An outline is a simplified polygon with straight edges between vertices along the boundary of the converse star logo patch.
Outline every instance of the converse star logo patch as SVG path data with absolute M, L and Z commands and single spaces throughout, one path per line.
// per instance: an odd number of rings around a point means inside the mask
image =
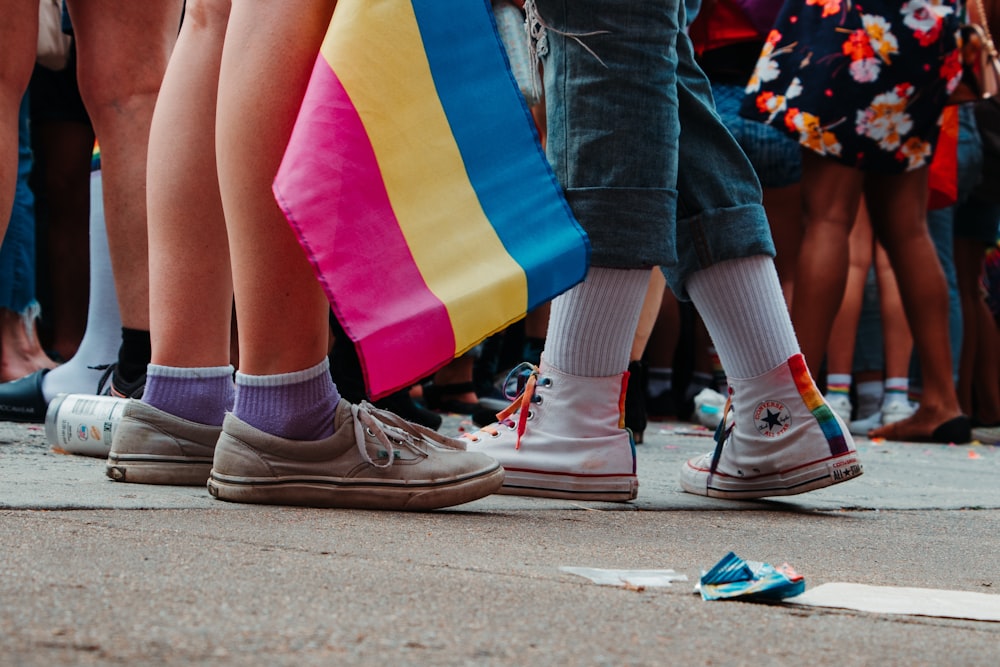
M 765 437 L 772 438 L 782 436 L 791 426 L 791 414 L 787 407 L 780 401 L 768 400 L 759 403 L 754 413 L 754 423 L 759 433 Z

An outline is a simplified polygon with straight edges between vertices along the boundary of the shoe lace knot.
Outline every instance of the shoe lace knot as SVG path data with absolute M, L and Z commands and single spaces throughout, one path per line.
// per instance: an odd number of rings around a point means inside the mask
M 379 469 L 387 469 L 391 467 L 396 459 L 396 447 L 412 445 L 410 434 L 396 426 L 382 422 L 377 417 L 378 409 L 366 401 L 351 405 L 356 446 L 363 460 L 370 465 Z M 372 437 L 386 449 L 386 463 L 376 463 L 369 454 L 366 445 L 367 439 L 366 434 Z
M 724 447 L 735 425 L 735 419 L 730 419 L 732 412 L 733 389 L 730 387 L 727 393 L 727 397 L 725 405 L 722 411 L 722 417 L 716 429 L 715 435 L 716 445 L 712 458 L 709 471 L 709 480 L 715 473 Z
M 147 376 L 144 372 L 136 381 L 129 383 L 124 382 L 118 373 L 118 362 L 98 365 L 87 367 L 93 370 L 104 371 L 98 381 L 97 395 L 110 396 L 121 398 L 133 398 L 138 399 L 142 397 Z
M 375 468 L 386 469 L 392 466 L 397 457 L 396 449 L 404 448 L 421 456 L 427 456 L 432 450 L 465 450 L 464 443 L 454 438 L 446 437 L 420 425 L 411 423 L 393 413 L 380 409 L 366 400 L 351 405 L 354 427 L 355 441 L 363 460 Z M 369 454 L 366 445 L 366 435 L 375 439 L 386 450 L 386 463 L 376 463 Z
M 510 371 L 504 383 L 504 387 L 516 386 L 516 392 L 512 396 L 510 391 L 505 389 L 505 398 L 512 400 L 510 404 L 496 415 L 498 423 L 481 428 L 480 433 L 486 433 L 495 437 L 499 432 L 497 427 L 501 424 L 516 431 L 515 449 L 519 449 L 522 437 L 526 429 L 526 425 L 531 413 L 531 403 L 541 403 L 541 397 L 536 394 L 536 387 L 541 386 L 549 386 L 552 382 L 550 378 L 540 376 L 539 368 L 527 362 L 523 362 Z M 465 434 L 465 438 L 477 440 L 480 435 L 476 434 Z M 512 383 L 513 377 L 517 379 L 516 385 Z
M 97 395 L 111 395 L 112 387 L 108 386 L 113 374 L 117 367 L 117 362 L 113 363 L 97 365 L 87 367 L 93 370 L 104 371 L 98 381 Z

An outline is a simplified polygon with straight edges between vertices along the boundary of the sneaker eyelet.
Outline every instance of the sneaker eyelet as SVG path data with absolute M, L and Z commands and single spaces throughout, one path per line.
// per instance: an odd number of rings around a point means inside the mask
M 366 434 L 372 437 L 375 437 L 375 434 L 373 430 L 369 427 L 365 427 L 365 430 Z
M 529 410 L 527 416 L 527 420 L 529 421 L 534 419 L 534 412 L 531 410 Z
M 552 379 L 548 377 L 544 377 L 539 380 L 537 384 L 543 387 L 550 387 L 553 383 Z
M 510 431 L 514 431 L 517 427 L 515 423 L 511 422 L 506 424 L 506 428 Z
M 490 436 L 492 439 L 496 439 L 500 437 L 501 437 L 501 433 L 498 431 L 491 433 Z

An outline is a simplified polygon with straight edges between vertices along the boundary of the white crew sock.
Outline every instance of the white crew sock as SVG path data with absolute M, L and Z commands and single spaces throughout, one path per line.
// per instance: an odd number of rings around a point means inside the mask
M 884 382 L 883 406 L 893 403 L 897 403 L 908 404 L 909 386 L 909 379 L 906 377 L 895 377 L 891 378 L 886 378 Z
M 58 393 L 85 393 L 96 394 L 99 380 L 103 372 L 92 367 L 114 363 L 118 357 L 118 350 L 121 344 L 121 323 L 115 286 L 110 260 L 105 223 L 100 171 L 91 173 L 90 218 L 90 278 L 87 323 L 84 335 L 76 353 L 70 360 L 46 374 L 43 379 L 42 392 L 46 400 L 51 401 Z
M 592 377 L 605 377 L 622 373 L 627 370 L 632 345 L 649 281 L 650 269 L 629 270 L 591 267 L 584 281 L 552 301 L 543 360 L 569 375 Z
M 720 358 L 723 367 L 730 378 L 747 379 L 761 375 L 779 366 L 800 351 L 773 262 L 769 256 L 760 255 L 724 261 L 692 274 L 688 280 L 686 287 L 709 332 Z
M 828 373 L 826 379 L 826 394 L 828 397 L 832 395 L 840 395 L 849 398 L 853 378 L 851 374 Z

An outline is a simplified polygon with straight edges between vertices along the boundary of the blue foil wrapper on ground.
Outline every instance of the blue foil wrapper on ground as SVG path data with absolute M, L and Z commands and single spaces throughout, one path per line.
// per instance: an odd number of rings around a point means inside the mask
M 744 560 L 730 552 L 708 571 L 703 573 L 698 588 L 703 600 L 738 599 L 773 601 L 801 594 L 805 589 L 805 579 L 796 573 L 787 563 L 777 568 L 769 564 Z

